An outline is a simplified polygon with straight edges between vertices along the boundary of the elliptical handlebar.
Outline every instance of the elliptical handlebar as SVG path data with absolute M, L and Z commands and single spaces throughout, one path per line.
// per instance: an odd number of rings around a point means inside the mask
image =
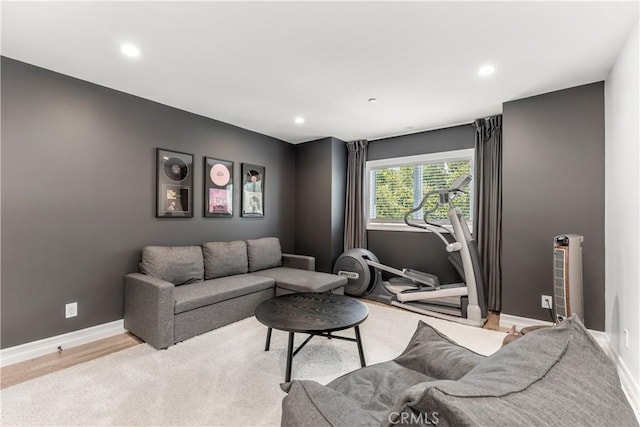
M 467 174 L 458 177 L 450 186 L 448 190 L 449 193 L 462 192 L 470 183 L 472 179 L 471 175 Z
M 433 209 L 427 210 L 424 216 L 424 222 L 428 225 L 422 225 L 422 224 L 410 221 L 410 217 L 413 213 L 421 211 L 429 198 L 435 194 L 439 194 L 441 190 L 434 190 L 427 193 L 422 199 L 418 206 L 408 211 L 404 216 L 404 221 L 407 225 L 412 227 L 425 229 L 430 230 L 429 226 L 435 226 L 430 223 L 427 220 L 428 215 L 438 209 L 441 205 L 440 200 Z
M 460 176 L 452 183 L 448 189 L 444 190 L 433 190 L 427 193 L 422 199 L 418 206 L 408 211 L 404 216 L 404 222 L 409 226 L 426 230 L 435 233 L 447 244 L 449 243 L 441 234 L 439 229 L 448 232 L 450 231 L 441 225 L 430 222 L 428 218 L 430 214 L 434 212 L 441 207 L 447 204 L 453 208 L 454 206 L 450 199 L 457 193 L 462 192 L 468 186 L 472 179 L 470 175 L 466 174 Z M 423 217 L 425 225 L 411 221 L 409 217 L 416 212 L 421 211 L 430 197 L 437 193 L 439 197 L 434 209 L 427 209 Z

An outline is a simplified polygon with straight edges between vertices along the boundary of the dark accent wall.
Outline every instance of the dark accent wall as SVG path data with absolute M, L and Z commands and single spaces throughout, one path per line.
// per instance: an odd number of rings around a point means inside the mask
M 286 252 L 294 249 L 295 193 L 294 175 L 295 161 L 294 146 L 276 139 L 3 57 L 2 62 L 2 134 L 2 222 L 1 255 L 2 259 L 1 346 L 5 348 L 123 318 L 122 281 L 125 273 L 137 271 L 141 248 L 146 245 L 190 245 L 208 241 L 222 241 L 270 236 L 279 236 Z M 235 161 L 236 184 L 240 179 L 240 164 L 246 162 L 266 166 L 265 219 L 240 219 L 240 185 L 235 188 L 234 217 L 230 219 L 203 219 L 203 155 Z M 194 219 L 155 219 L 155 150 L 156 146 L 194 154 Z M 64 319 L 64 304 L 78 301 L 78 318 Z
M 382 263 L 397 268 L 411 268 L 437 275 L 442 283 L 450 283 L 459 282 L 460 278 L 447 259 L 448 255 L 442 242 L 438 237 L 431 233 L 369 230 L 367 234 L 368 240 L 368 249 L 372 251 Z M 471 124 L 453 127 L 372 141 L 369 142 L 367 160 L 375 160 L 440 152 L 473 148 L 475 131 Z
M 332 192 L 331 213 L 332 217 L 331 228 L 331 239 L 332 243 L 331 250 L 331 268 L 333 268 L 333 264 L 337 258 L 341 255 L 344 250 L 344 229 L 346 201 L 346 186 L 347 158 L 348 154 L 345 142 L 336 138 L 332 138 Z
M 316 260 L 316 271 L 331 272 L 334 261 L 343 251 L 344 217 L 346 177 L 346 147 L 344 142 L 332 137 L 295 145 L 296 173 L 295 253 L 314 256 Z
M 587 85 L 505 103 L 503 110 L 503 313 L 549 321 L 549 315 L 540 305 L 541 294 L 552 295 L 553 237 L 567 232 L 584 235 L 583 256 L 585 323 L 588 328 L 603 330 L 604 326 L 604 112 L 604 82 Z
M 434 153 L 465 149 L 474 148 L 475 128 L 469 124 L 411 134 L 375 140 L 369 142 L 368 146 L 367 161 L 378 160 L 399 157 Z

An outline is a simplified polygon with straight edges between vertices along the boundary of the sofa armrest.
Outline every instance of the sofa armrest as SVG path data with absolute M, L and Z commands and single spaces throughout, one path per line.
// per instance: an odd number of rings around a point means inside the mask
M 288 395 L 282 400 L 282 413 L 281 426 L 285 427 L 346 426 L 365 426 L 380 425 L 380 421 L 375 419 L 371 414 L 360 407 L 356 401 L 337 391 L 313 381 L 308 380 L 300 381 L 295 379 L 292 383 L 284 384 L 283 389 L 288 390 Z
M 172 283 L 143 274 L 137 273 L 126 274 L 124 281 L 124 328 L 128 330 L 154 347 L 159 349 L 166 348 L 174 344 L 174 287 Z
M 315 258 L 311 256 L 298 255 L 288 254 L 282 254 L 282 263 L 283 267 L 294 268 L 312 271 L 315 271 Z

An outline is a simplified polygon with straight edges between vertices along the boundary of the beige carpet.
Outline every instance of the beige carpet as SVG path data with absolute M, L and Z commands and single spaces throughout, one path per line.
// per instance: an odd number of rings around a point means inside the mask
M 283 393 L 278 386 L 284 379 L 287 337 L 286 332 L 274 331 L 270 352 L 264 352 L 266 328 L 252 317 L 178 344 L 164 351 L 158 351 L 144 344 L 8 388 L 1 391 L 1 421 L 3 426 L 26 425 L 108 425 L 117 426 L 144 425 L 209 425 L 220 426 L 279 425 Z M 421 318 L 456 341 L 482 354 L 490 354 L 500 347 L 504 333 L 474 328 L 423 316 L 390 307 L 368 304 L 370 316 L 360 327 L 368 365 L 389 360 L 402 352 Z M 324 384 L 359 367 L 358 352 L 355 343 L 314 337 L 295 358 L 293 364 L 293 378 L 312 379 Z M 297 345 L 307 336 L 296 336 Z M 341 333 L 346 336 L 353 336 L 353 330 Z

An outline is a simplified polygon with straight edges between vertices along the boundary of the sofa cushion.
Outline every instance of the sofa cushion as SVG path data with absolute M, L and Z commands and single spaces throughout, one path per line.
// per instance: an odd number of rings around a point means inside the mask
M 423 321 L 419 321 L 418 327 L 406 348 L 400 356 L 395 359 L 398 364 L 436 379 L 458 379 L 462 377 L 486 357 L 461 346 Z
M 205 306 L 223 301 L 257 292 L 274 287 L 274 283 L 273 279 L 252 275 L 242 274 L 214 279 L 178 287 L 174 290 L 174 297 L 175 301 L 174 312 L 176 314 L 199 308 Z
M 204 261 L 204 276 L 205 280 L 245 273 L 248 271 L 247 249 L 245 241 L 234 241 L 230 242 L 207 242 L 202 245 Z
M 140 272 L 156 278 L 161 279 L 176 285 L 182 285 L 202 281 L 204 277 L 203 257 L 201 246 L 148 246 L 143 248 L 142 253 L 142 259 L 140 265 Z
M 279 239 L 274 237 L 267 237 L 269 238 L 264 238 L 246 241 L 247 249 L 249 271 L 252 272 L 274 267 L 278 267 L 282 265 L 282 253 Z
M 348 280 L 346 277 L 319 272 L 283 267 L 277 267 L 258 271 L 255 275 L 267 277 L 274 279 L 277 287 L 289 290 L 295 292 L 327 292 L 347 284 Z
M 407 389 L 392 411 L 418 413 L 437 412 L 440 419 L 440 425 L 587 425 L 638 425 L 634 414 L 621 388 L 615 366 L 575 316 L 555 327 L 531 332 L 486 358 L 458 381 L 444 380 L 421 384 Z

